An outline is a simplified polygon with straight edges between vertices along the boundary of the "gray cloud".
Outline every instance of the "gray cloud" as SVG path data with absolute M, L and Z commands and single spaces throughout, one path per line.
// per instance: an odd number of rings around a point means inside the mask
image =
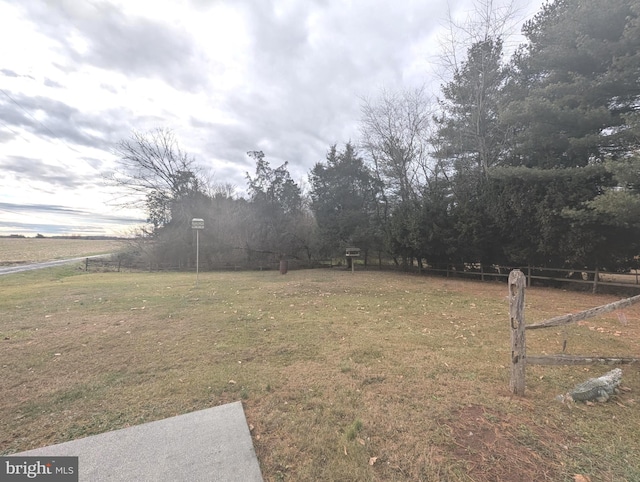
M 52 39 L 56 39 L 63 53 L 71 61 L 60 66 L 67 70 L 75 70 L 83 64 L 120 72 L 130 77 L 141 77 L 160 78 L 168 84 L 183 90 L 203 89 L 208 82 L 199 72 L 204 58 L 188 33 L 168 23 L 161 23 L 147 18 L 127 16 L 117 7 L 106 2 L 77 2 L 73 0 L 62 0 L 54 3 L 27 2 L 23 4 L 28 16 Z M 87 44 L 86 52 L 76 48 L 71 34 L 78 34 Z
M 90 176 L 82 175 L 66 170 L 62 170 L 60 166 L 51 165 L 44 162 L 42 160 L 18 156 L 8 156 L 0 162 L 0 167 L 5 174 L 13 174 L 18 182 L 29 184 L 36 182 L 41 182 L 51 186 L 51 190 L 60 188 L 71 189 L 85 188 L 96 184 L 96 179 Z
M 8 131 L 6 131 L 0 130 L 0 143 L 8 142 L 8 141 L 17 137 L 15 133 Z
M 75 234 L 86 236 L 98 236 L 113 235 L 109 228 L 112 223 L 118 226 L 125 224 L 131 228 L 142 223 L 138 221 L 130 222 L 114 223 L 96 216 L 94 223 L 75 224 L 63 222 L 59 224 L 51 223 L 37 223 L 0 221 L 0 233 L 4 233 L 4 235 L 13 234 L 34 235 L 40 233 L 44 233 L 48 236 L 63 236 Z
M 48 87 L 58 88 L 62 88 L 65 87 L 61 84 L 48 78 L 45 78 L 44 83 L 44 85 Z
M 99 159 L 88 157 L 84 157 L 84 161 L 97 171 L 100 171 L 104 166 L 105 165 L 105 161 L 101 159 Z
M 79 209 L 61 206 L 40 204 L 18 204 L 14 203 L 0 202 L 0 210 L 10 212 L 17 214 L 30 213 L 34 212 L 41 213 L 72 214 L 84 214 L 85 212 Z
M 0 202 L 0 213 L 11 213 L 25 216 L 24 221 L 5 221 L 0 218 L 0 232 L 5 234 L 14 233 L 30 234 L 45 233 L 49 235 L 77 234 L 90 235 L 103 235 L 112 234 L 109 230 L 113 227 L 133 227 L 145 223 L 145 219 L 129 216 L 107 215 L 65 206 L 37 204 L 20 204 Z M 29 217 L 35 214 L 46 216 L 48 221 L 44 223 L 28 222 Z
M 419 2 L 399 5 L 383 1 L 352 2 L 288 3 L 277 11 L 272 2 L 255 1 L 243 3 L 243 11 L 249 27 L 253 46 L 248 90 L 236 92 L 226 97 L 224 110 L 233 113 L 239 126 L 218 126 L 209 145 L 225 155 L 235 150 L 262 149 L 267 156 L 279 161 L 289 161 L 294 179 L 305 175 L 314 163 L 324 158 L 326 151 L 331 144 L 358 140 L 358 120 L 360 113 L 360 96 L 375 95 L 383 85 L 392 89 L 404 87 L 404 73 L 412 56 L 411 48 L 430 34 L 444 15 L 445 3 Z
M 0 74 L 1 72 L 4 76 L 11 77 L 19 77 L 19 74 L 11 70 L 7 69 L 0 69 Z
M 0 97 L 0 119 L 10 127 L 27 129 L 35 135 L 53 140 L 60 139 L 73 151 L 78 152 L 72 145 L 91 147 L 111 153 L 116 143 L 128 137 L 134 127 L 144 130 L 151 127 L 162 126 L 167 121 L 166 117 L 138 115 L 126 107 L 115 107 L 106 111 L 98 113 L 82 111 L 65 103 L 49 97 L 25 95 L 19 92 L 10 92 L 8 97 Z M 36 113 L 44 113 L 45 117 L 41 120 L 37 120 Z
M 64 103 L 48 97 L 36 96 L 30 96 L 17 92 L 11 92 L 7 101 L 0 103 L 0 116 L 7 124 L 28 129 L 36 135 L 54 139 L 60 138 L 66 141 L 81 145 L 93 147 L 102 145 L 101 139 L 83 132 L 80 128 L 84 125 L 92 128 L 97 126 L 97 120 Z M 34 116 L 38 111 L 46 113 L 46 119 L 40 121 Z
M 0 73 L 7 77 L 11 77 L 18 78 L 22 77 L 25 78 L 34 79 L 34 77 L 30 75 L 26 75 L 20 74 L 12 70 L 8 69 L 0 69 Z
M 118 91 L 114 86 L 106 84 L 101 84 L 100 87 L 105 90 L 113 94 L 118 94 Z
M 0 210 L 10 212 L 17 214 L 26 213 L 35 213 L 55 215 L 60 214 L 65 216 L 69 215 L 91 217 L 98 217 L 102 220 L 117 224 L 122 223 L 139 223 L 146 220 L 136 217 L 100 214 L 90 211 L 66 206 L 43 204 L 18 204 L 14 203 L 0 202 Z

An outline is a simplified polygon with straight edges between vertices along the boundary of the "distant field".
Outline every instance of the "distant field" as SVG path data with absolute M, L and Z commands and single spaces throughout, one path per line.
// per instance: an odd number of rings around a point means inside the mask
M 608 371 L 611 367 L 528 367 L 526 398 L 512 397 L 508 389 L 510 348 L 507 285 L 385 272 L 326 269 L 291 271 L 285 276 L 273 271 L 200 273 L 198 287 L 193 273 L 87 273 L 69 266 L 0 277 L 0 367 L 2 379 L 0 402 L 0 456 L 240 400 L 243 404 L 265 481 L 447 481 L 451 482 L 640 481 L 640 370 L 634 365 L 622 367 L 625 391 L 606 404 L 566 406 L 553 399 L 578 383 Z M 566 354 L 640 356 L 640 305 L 565 327 L 527 334 L 529 354 L 560 353 L 566 341 Z M 527 289 L 525 317 L 529 323 L 611 302 L 618 297 L 540 288 Z
M 61 239 L 37 238 L 0 238 L 0 266 L 7 266 L 39 262 L 114 252 L 123 248 L 124 241 L 110 240 Z

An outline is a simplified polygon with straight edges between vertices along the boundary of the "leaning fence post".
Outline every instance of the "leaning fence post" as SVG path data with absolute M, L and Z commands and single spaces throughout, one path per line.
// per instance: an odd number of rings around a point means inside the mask
M 520 270 L 516 269 L 511 271 L 508 281 L 509 289 L 509 306 L 511 333 L 511 368 L 510 389 L 514 395 L 524 396 L 525 388 L 526 348 L 525 330 L 524 307 L 525 290 L 526 280 L 524 275 Z

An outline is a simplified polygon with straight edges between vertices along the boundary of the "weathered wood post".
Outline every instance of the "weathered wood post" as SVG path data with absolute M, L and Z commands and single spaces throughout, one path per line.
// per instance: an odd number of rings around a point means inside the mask
M 516 269 L 511 271 L 508 281 L 509 291 L 509 306 L 511 333 L 511 368 L 510 389 L 514 395 L 524 396 L 525 388 L 526 346 L 524 308 L 525 292 L 526 280 L 524 275 L 520 270 Z

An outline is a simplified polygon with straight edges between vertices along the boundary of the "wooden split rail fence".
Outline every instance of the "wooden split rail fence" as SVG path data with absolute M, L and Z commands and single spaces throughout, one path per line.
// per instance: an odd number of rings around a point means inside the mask
M 536 324 L 525 325 L 524 305 L 526 281 L 525 276 L 519 269 L 511 271 L 508 278 L 509 294 L 509 306 L 511 333 L 511 368 L 510 389 L 514 395 L 523 396 L 525 391 L 525 372 L 527 364 L 548 365 L 561 365 L 604 364 L 625 364 L 638 362 L 640 359 L 628 357 L 582 356 L 550 355 L 539 355 L 531 356 L 526 354 L 526 342 L 525 331 L 535 329 L 561 326 L 590 318 L 630 306 L 640 301 L 640 295 L 590 309 L 578 313 L 558 316 Z

